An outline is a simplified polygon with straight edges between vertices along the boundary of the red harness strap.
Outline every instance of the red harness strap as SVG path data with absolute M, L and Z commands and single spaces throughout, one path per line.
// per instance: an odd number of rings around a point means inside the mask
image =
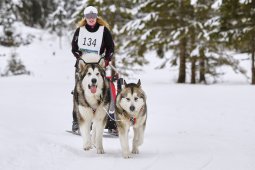
M 107 76 L 106 79 L 107 77 L 110 81 L 110 85 L 111 91 L 115 102 L 116 100 L 116 89 L 114 83 L 112 81 L 112 76 Z

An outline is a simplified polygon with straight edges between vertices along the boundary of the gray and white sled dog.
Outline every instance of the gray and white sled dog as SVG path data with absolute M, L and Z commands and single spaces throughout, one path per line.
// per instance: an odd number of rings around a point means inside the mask
M 132 152 L 133 154 L 137 154 L 139 153 L 138 146 L 139 146 L 143 143 L 144 137 L 144 133 L 146 125 L 147 115 L 146 97 L 145 93 L 142 89 L 140 79 L 137 84 L 133 83 L 131 83 L 127 84 L 124 80 L 124 87 L 118 95 L 116 99 L 116 103 L 115 116 L 117 121 L 116 121 L 118 129 L 121 146 L 122 150 L 122 154 L 124 158 L 130 158 L 131 154 L 129 149 L 128 136 L 128 132 L 130 127 L 133 127 L 134 135 L 132 148 Z
M 107 119 L 106 112 L 104 108 L 108 108 L 110 100 L 109 82 L 105 77 L 105 72 L 104 68 L 99 65 L 101 64 L 94 64 L 100 61 L 98 59 L 101 57 L 95 54 L 94 54 L 84 56 L 78 61 L 76 73 L 76 83 L 75 85 L 73 103 L 74 101 L 74 108 L 77 114 L 78 119 L 79 123 L 80 132 L 83 140 L 83 146 L 84 150 L 88 150 L 92 148 L 93 144 L 95 146 L 98 154 L 104 154 L 103 142 L 102 140 L 103 136 L 103 132 Z M 90 134 L 90 128 L 93 121 L 92 130 L 92 137 Z

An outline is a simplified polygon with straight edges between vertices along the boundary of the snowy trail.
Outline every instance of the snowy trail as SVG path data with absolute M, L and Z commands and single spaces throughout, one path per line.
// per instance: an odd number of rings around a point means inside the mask
M 140 149 L 140 154 L 135 156 L 131 159 L 126 160 L 121 157 L 120 144 L 118 138 L 104 137 L 103 142 L 106 153 L 102 155 L 97 155 L 95 149 L 86 152 L 82 150 L 82 139 L 78 136 L 69 134 L 64 131 L 71 128 L 72 114 L 72 97 L 70 93 L 73 87 L 73 66 L 74 62 L 67 42 L 65 51 L 56 50 L 56 55 L 52 57 L 51 52 L 55 47 L 45 42 L 40 42 L 36 44 L 18 49 L 21 57 L 33 72 L 33 76 L 23 76 L 4 78 L 0 78 L 0 117 L 0 170 L 6 170 L 59 169 L 64 170 L 97 169 L 148 170 L 168 169 L 185 170 L 214 170 L 219 169 L 244 170 L 255 170 L 255 159 L 255 123 L 254 104 L 255 88 L 249 85 L 212 85 L 208 86 L 196 85 L 177 85 L 170 82 L 171 73 L 167 71 L 151 70 L 148 66 L 137 78 L 141 78 L 143 87 L 147 94 L 148 102 L 148 121 L 145 134 L 145 140 Z M 37 57 L 30 55 L 31 49 L 39 51 Z M 129 136 L 131 144 L 132 130 Z

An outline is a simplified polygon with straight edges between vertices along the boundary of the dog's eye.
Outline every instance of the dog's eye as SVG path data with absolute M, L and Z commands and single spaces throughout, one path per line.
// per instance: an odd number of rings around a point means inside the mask
M 127 101 L 130 101 L 130 98 L 126 98 Z
M 88 75 L 90 76 L 91 74 L 89 71 Z
M 138 101 L 138 97 L 135 97 L 134 100 L 137 101 Z
M 96 73 L 96 76 L 99 76 L 99 73 Z

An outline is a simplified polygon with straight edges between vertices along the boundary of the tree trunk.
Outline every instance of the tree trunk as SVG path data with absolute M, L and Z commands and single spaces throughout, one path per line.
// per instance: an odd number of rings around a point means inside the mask
M 180 41 L 179 48 L 180 48 L 179 59 L 180 64 L 179 69 L 179 76 L 177 82 L 178 83 L 185 83 L 186 75 L 186 38 L 182 38 Z
M 191 57 L 191 84 L 196 84 L 196 57 Z
M 255 68 L 253 68 L 252 71 L 252 83 L 250 84 L 255 85 Z
M 251 84 L 254 85 L 255 85 L 255 45 L 253 45 L 252 56 L 252 70 L 250 71 L 252 71 L 251 75 L 252 73 L 251 78 L 252 76 L 252 80 Z
M 206 68 L 205 63 L 205 59 L 204 48 L 201 48 L 199 52 L 200 56 L 199 61 L 199 83 L 200 83 L 204 82 L 206 85 L 205 72 L 205 66 Z

